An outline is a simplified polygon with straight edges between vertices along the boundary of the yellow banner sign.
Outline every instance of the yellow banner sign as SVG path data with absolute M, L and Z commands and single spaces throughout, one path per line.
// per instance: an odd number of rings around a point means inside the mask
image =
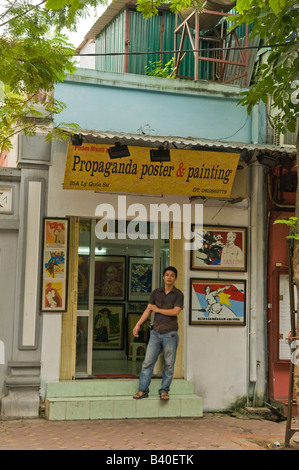
M 69 143 L 63 188 L 68 189 L 149 194 L 172 194 L 194 196 L 217 197 L 229 197 L 230 195 L 239 159 L 239 153 L 170 149 L 170 162 L 150 162 L 150 149 L 143 147 L 129 147 L 130 157 L 109 159 L 108 145 L 86 143 L 81 146 L 74 146 Z

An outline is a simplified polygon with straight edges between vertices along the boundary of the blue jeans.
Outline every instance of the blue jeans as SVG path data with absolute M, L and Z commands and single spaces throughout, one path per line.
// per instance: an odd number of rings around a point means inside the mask
M 177 331 L 162 334 L 152 330 L 146 352 L 145 358 L 143 362 L 139 380 L 139 390 L 149 393 L 149 385 L 151 380 L 154 367 L 160 353 L 164 350 L 164 356 L 165 364 L 161 387 L 159 394 L 163 390 L 168 392 L 173 378 L 175 360 L 178 343 L 178 336 Z

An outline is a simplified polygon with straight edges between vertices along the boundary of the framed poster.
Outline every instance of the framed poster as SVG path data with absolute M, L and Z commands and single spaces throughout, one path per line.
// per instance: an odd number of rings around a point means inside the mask
M 125 256 L 95 256 L 95 269 L 94 292 L 94 296 L 95 300 L 124 300 L 125 296 L 125 264 L 126 260 Z
M 133 257 L 129 257 L 128 295 L 128 301 L 143 301 L 145 302 L 149 300 L 152 289 L 152 272 L 153 262 L 152 258 Z
M 228 280 L 200 279 L 190 278 L 190 298 L 189 325 L 217 325 L 244 326 L 246 318 L 246 280 Z
M 215 271 L 236 271 L 244 272 L 248 269 L 246 265 L 247 261 L 246 245 L 247 241 L 247 229 L 242 227 L 203 226 L 203 236 L 202 245 L 200 249 L 191 250 L 191 269 Z M 194 231 L 194 226 L 192 226 L 192 231 Z
M 102 303 L 100 304 L 95 304 L 94 307 L 93 341 L 93 349 L 110 350 L 114 349 L 118 350 L 124 348 L 124 304 L 118 304 Z
M 42 258 L 42 278 L 41 309 L 43 311 L 63 312 L 67 310 L 67 287 L 68 265 L 68 251 L 69 219 L 65 218 L 44 218 L 44 225 L 43 249 Z

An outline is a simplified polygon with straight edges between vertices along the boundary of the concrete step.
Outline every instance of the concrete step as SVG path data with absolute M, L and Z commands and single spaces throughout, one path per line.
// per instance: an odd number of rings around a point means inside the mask
M 52 398 L 46 399 L 45 406 L 45 414 L 47 419 L 52 420 L 76 420 L 103 419 L 144 418 L 189 417 L 202 417 L 202 401 L 200 397 L 193 395 L 177 395 L 171 397 L 170 401 L 162 401 L 157 397 L 149 396 L 148 398 L 140 400 L 135 400 L 131 397 L 124 396 L 94 397 L 76 397 Z
M 51 382 L 47 382 L 46 397 L 49 398 L 65 397 L 106 396 L 115 396 L 132 395 L 138 391 L 139 379 L 83 379 L 82 380 Z M 181 379 L 174 379 L 171 385 L 171 395 L 181 394 L 182 395 L 186 394 L 189 395 L 194 393 L 194 382 Z M 158 395 L 158 391 L 161 387 L 161 378 L 157 379 L 152 379 L 150 386 L 150 395 Z
M 50 420 L 78 420 L 101 419 L 146 418 L 189 417 L 202 417 L 203 413 L 202 399 L 194 394 L 194 386 L 193 382 L 177 379 L 173 381 L 170 394 L 170 400 L 166 401 L 160 400 L 158 392 L 162 380 L 152 380 L 149 397 L 141 400 L 133 399 L 133 395 L 138 389 L 138 379 L 125 379 L 123 380 L 95 380 L 67 381 L 56 383 L 48 383 L 45 402 L 45 417 Z

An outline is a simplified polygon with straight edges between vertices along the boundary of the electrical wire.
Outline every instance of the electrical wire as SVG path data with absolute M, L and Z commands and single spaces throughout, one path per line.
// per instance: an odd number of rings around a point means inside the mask
M 209 48 L 181 50 L 154 51 L 147 51 L 141 52 L 143 51 L 128 52 L 130 51 L 122 52 L 116 52 L 94 53 L 78 53 L 73 55 L 84 57 L 82 56 L 90 56 L 88 57 L 97 56 L 112 56 L 135 55 L 142 55 L 165 54 L 172 54 L 185 53 L 206 52 L 225 51 L 239 50 L 260 49 L 267 48 L 284 47 L 290 44 L 288 43 L 283 43 L 285 44 L 265 45 L 246 46 L 223 48 Z
M 229 136 L 223 137 L 217 139 L 215 140 L 222 141 L 223 141 L 230 138 L 234 137 L 238 132 L 244 128 L 248 120 L 249 116 L 247 115 L 246 119 L 243 125 L 233 134 Z

